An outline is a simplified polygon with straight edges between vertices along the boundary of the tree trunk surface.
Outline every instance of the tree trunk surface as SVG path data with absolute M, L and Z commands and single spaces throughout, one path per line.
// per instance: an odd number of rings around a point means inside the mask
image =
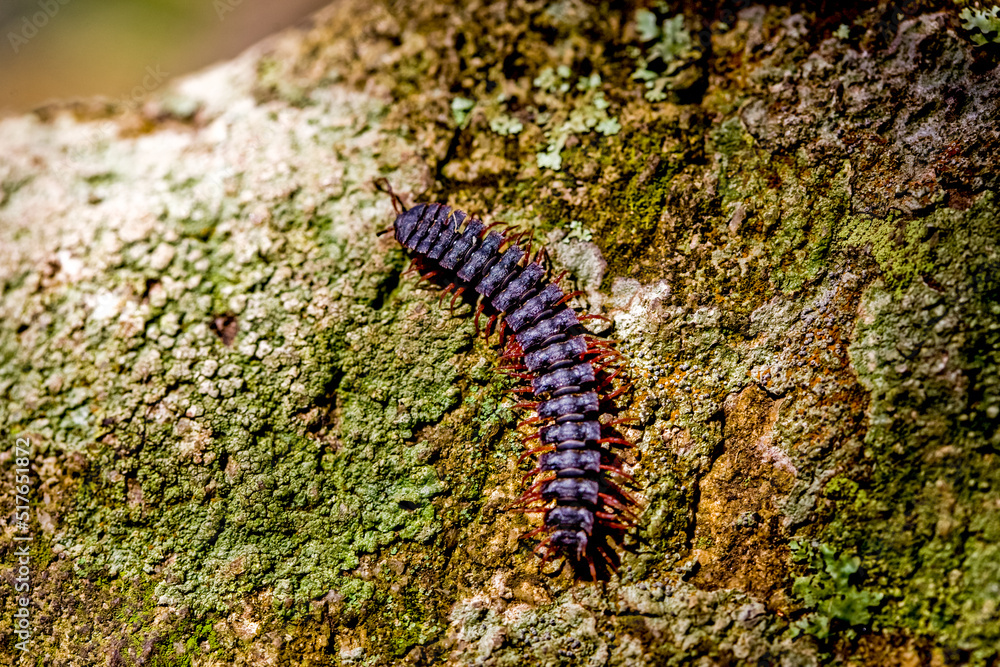
M 945 0 L 869 6 L 716 4 L 592 5 L 577 0 L 453 3 L 343 0 L 301 28 L 275 36 L 230 62 L 163 85 L 130 102 L 57 104 L 0 122 L 0 401 L 4 662 L 46 665 L 821 665 L 997 665 L 1000 640 L 1000 263 L 997 189 L 1000 171 L 1000 23 Z M 522 429 L 494 343 L 476 336 L 468 302 L 451 312 L 438 291 L 402 274 L 408 258 L 390 234 L 392 200 L 372 185 L 383 176 L 407 202 L 440 201 L 532 232 L 585 311 L 610 318 L 589 323 L 624 353 L 633 388 L 621 398 L 635 447 L 623 455 L 642 514 L 619 548 L 621 568 L 602 582 L 532 554 L 538 516 L 505 511 L 523 492 Z

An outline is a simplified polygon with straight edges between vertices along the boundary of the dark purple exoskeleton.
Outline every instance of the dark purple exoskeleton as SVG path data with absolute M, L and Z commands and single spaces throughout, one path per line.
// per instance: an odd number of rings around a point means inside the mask
M 592 576 L 596 576 L 594 555 L 599 554 L 614 568 L 618 557 L 607 545 L 606 536 L 619 534 L 632 525 L 634 500 L 607 476 L 611 473 L 626 478 L 609 446 L 629 446 L 618 433 L 598 421 L 603 408 L 625 388 L 601 395 L 616 374 L 599 365 L 618 355 L 607 343 L 587 335 L 575 311 L 564 304 L 569 298 L 558 285 L 546 279 L 547 270 L 524 249 L 476 219 L 443 204 L 423 203 L 403 211 L 398 198 L 393 195 L 398 214 L 394 224 L 395 239 L 414 254 L 425 278 L 439 280 L 459 295 L 469 289 L 481 296 L 477 316 L 486 308 L 494 314 L 486 333 L 499 316 L 502 339 L 505 328 L 514 334 L 503 356 L 527 373 L 512 373 L 530 381 L 535 402 L 521 405 L 533 408 L 537 416 L 522 423 L 543 424 L 537 434 L 524 440 L 539 439 L 541 446 L 525 454 L 540 453 L 538 464 L 531 474 L 546 474 L 529 488 L 518 502 L 518 510 L 544 512 L 543 525 L 528 535 L 546 532 L 550 534 L 539 546 L 546 558 L 559 551 L 577 563 L 587 563 Z

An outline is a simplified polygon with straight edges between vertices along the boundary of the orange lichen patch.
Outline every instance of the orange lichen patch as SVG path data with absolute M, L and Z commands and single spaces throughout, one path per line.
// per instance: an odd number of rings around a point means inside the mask
M 779 409 L 784 399 L 773 400 L 756 385 L 751 385 L 738 394 L 730 395 L 725 404 L 724 450 L 699 484 L 700 499 L 696 513 L 694 539 L 695 552 L 702 567 L 693 583 L 705 588 L 736 588 L 761 597 L 770 607 L 784 606 L 783 581 L 787 576 L 788 552 L 780 522 L 782 516 L 778 504 L 791 488 L 794 472 L 785 457 L 775 456 L 771 440 Z

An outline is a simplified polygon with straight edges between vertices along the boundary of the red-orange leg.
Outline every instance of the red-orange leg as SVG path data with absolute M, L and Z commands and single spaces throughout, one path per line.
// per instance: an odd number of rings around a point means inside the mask
M 606 401 L 607 400 L 613 400 L 619 396 L 623 394 L 631 388 L 631 385 L 624 385 L 613 392 L 604 397 Z
M 634 498 L 617 484 L 609 480 L 605 480 L 606 484 L 616 493 L 620 494 L 624 498 L 633 505 L 638 505 L 638 501 Z M 630 513 L 632 511 L 626 510 Z
M 454 315 L 455 301 L 461 296 L 465 289 L 465 286 L 457 289 L 450 302 L 450 310 L 452 315 Z
M 444 297 L 455 287 L 455 283 L 453 282 L 447 285 L 442 291 L 439 297 L 439 302 L 438 306 L 441 307 Z
M 595 546 L 595 550 L 604 558 L 608 565 L 611 570 L 617 570 L 617 565 L 615 562 L 601 546 Z
M 623 369 L 619 368 L 597 385 L 598 391 L 608 385 L 611 381 L 621 373 Z
M 499 334 L 499 347 L 506 347 L 507 338 L 506 340 L 507 328 L 506 319 L 502 318 L 500 319 Z
M 397 216 L 401 214 L 407 210 L 403 203 L 401 198 L 394 192 L 387 178 L 381 177 L 374 180 L 373 184 L 377 190 L 387 193 L 391 198 L 394 211 Z
M 536 448 L 523 452 L 519 458 L 517 464 L 522 463 L 525 459 L 534 454 L 547 452 L 556 450 L 553 446 L 546 446 L 542 447 Z
M 490 317 L 490 318 L 487 324 L 484 335 L 485 339 L 488 341 L 498 316 L 495 314 Z
M 543 526 L 537 528 L 519 537 L 519 539 L 528 539 L 532 538 L 545 530 L 548 527 L 543 525 Z
M 522 475 L 521 482 L 522 484 L 529 478 L 544 471 L 540 468 L 536 468 Z
M 475 328 L 475 336 L 478 337 L 480 333 L 479 319 L 484 310 L 484 306 L 481 301 L 478 305 L 475 316 L 474 324 Z
M 635 481 L 633 477 L 630 474 L 626 473 L 618 468 L 611 466 L 603 465 L 603 464 L 598 467 L 602 470 L 608 471 L 629 481 L 634 483 Z
M 578 290 L 565 295 L 565 296 L 553 304 L 553 308 L 554 307 L 561 305 L 567 302 L 576 296 L 580 296 L 586 293 Z
M 600 493 L 599 496 L 605 504 L 614 507 L 623 513 L 628 518 L 634 518 L 634 514 L 630 511 L 628 507 L 606 494 Z

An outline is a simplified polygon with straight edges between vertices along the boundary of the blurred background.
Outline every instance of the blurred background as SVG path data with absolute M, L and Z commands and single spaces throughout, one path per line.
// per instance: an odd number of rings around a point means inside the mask
M 102 95 L 114 98 L 127 95 L 137 86 L 164 75 L 168 79 L 232 57 L 265 36 L 280 29 L 300 23 L 331 0 L 0 0 L 0 116 L 22 113 L 51 101 Z

